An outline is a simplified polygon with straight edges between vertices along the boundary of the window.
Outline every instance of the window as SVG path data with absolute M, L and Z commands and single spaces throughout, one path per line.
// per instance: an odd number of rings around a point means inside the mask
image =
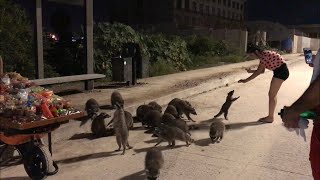
M 228 11 L 228 18 L 231 19 L 231 13 L 232 12 Z
M 228 0 L 228 6 L 230 9 L 231 5 L 231 0 Z
M 186 25 L 189 25 L 189 17 L 187 16 L 185 16 L 184 19 Z
M 221 16 L 221 9 L 219 7 L 217 10 L 217 15 L 220 16 Z
M 226 6 L 227 5 L 227 1 L 226 3 L 227 0 L 223 0 L 223 5 Z
M 206 14 L 209 15 L 210 13 L 210 9 L 208 5 L 206 7 Z
M 235 19 L 235 14 L 236 13 L 232 12 L 232 19 Z
M 232 8 L 235 8 L 236 7 L 235 2 L 232 2 Z
M 204 4 L 200 4 L 200 13 L 202 13 L 203 15 L 204 11 Z
M 223 10 L 222 15 L 224 17 L 226 17 L 226 13 L 225 10 Z
M 188 10 L 190 9 L 190 1 L 189 0 L 185 0 L 185 9 Z
M 221 0 L 218 0 L 218 4 L 220 5 L 221 4 Z
M 212 3 L 216 3 L 216 0 L 212 0 Z
M 197 4 L 198 3 L 194 2 L 192 4 L 192 10 L 195 12 L 197 12 Z
M 241 4 L 240 9 L 243 10 L 243 4 Z
M 176 7 L 177 9 L 181 9 L 182 7 L 182 0 L 177 0 L 176 3 Z
M 212 14 L 215 15 L 216 14 L 215 9 L 215 7 L 212 7 Z
M 239 9 L 239 3 L 236 3 L 237 7 L 238 11 Z
M 192 17 L 192 25 L 195 25 L 196 24 L 196 20 L 195 17 Z

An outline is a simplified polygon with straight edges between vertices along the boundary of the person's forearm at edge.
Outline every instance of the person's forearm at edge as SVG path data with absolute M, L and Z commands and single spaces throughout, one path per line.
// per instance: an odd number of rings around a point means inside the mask
M 320 104 L 320 76 L 318 76 L 318 77 L 309 87 L 305 92 L 297 101 L 292 104 L 291 108 L 300 113 L 306 110 L 309 110 L 315 107 Z

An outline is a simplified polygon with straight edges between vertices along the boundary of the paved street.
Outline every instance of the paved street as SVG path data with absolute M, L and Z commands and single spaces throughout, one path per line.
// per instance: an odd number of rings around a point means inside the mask
M 163 143 L 159 148 L 163 150 L 165 161 L 160 178 L 166 180 L 207 179 L 236 180 L 260 179 L 264 180 L 277 179 L 303 180 L 312 179 L 308 156 L 312 124 L 307 132 L 307 142 L 296 136 L 294 132 L 288 132 L 281 124 L 281 120 L 277 115 L 274 124 L 259 124 L 255 123 L 259 118 L 267 114 L 268 87 L 273 73 L 269 72 L 246 84 L 234 84 L 230 86 L 187 98 L 197 110 L 198 116 L 193 116 L 197 123 L 202 125 L 200 129 L 191 131 L 195 143 L 186 148 L 183 142 L 179 142 L 177 148 L 171 149 L 166 147 L 168 143 Z M 155 140 L 148 134 L 143 133 L 144 129 L 139 128 L 130 132 L 129 142 L 135 148 L 127 151 L 126 155 L 121 156 L 119 152 L 113 152 L 117 147 L 114 137 L 108 137 L 91 140 L 86 138 L 62 141 L 54 144 L 54 159 L 58 162 L 60 169 L 59 173 L 48 178 L 49 179 L 126 179 L 144 179 L 144 160 L 145 152 L 155 144 Z M 290 66 L 291 76 L 284 84 L 279 93 L 277 112 L 285 105 L 289 105 L 302 94 L 309 83 L 312 70 L 302 61 Z M 231 90 L 235 90 L 235 96 L 241 96 L 239 100 L 234 103 L 229 112 L 229 121 L 224 121 L 230 127 L 221 143 L 212 145 L 208 137 L 208 127 L 211 119 L 219 110 L 225 100 L 226 94 Z M 1 179 L 28 179 L 23 167 L 19 165 L 2 169 L 0 175 Z M 238 79 L 249 75 L 244 73 Z

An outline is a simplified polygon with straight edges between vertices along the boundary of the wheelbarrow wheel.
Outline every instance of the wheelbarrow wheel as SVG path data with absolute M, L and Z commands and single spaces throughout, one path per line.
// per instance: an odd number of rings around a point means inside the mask
M 55 172 L 54 167 L 50 152 L 48 150 L 45 146 L 41 145 L 34 145 L 32 149 L 29 154 L 29 155 L 23 157 L 24 166 L 25 170 L 29 177 L 35 180 L 39 180 L 44 179 L 47 175 L 51 175 L 50 172 Z

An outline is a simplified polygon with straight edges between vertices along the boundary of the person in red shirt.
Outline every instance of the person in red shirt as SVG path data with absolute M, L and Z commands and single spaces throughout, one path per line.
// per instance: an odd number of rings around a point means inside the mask
M 252 46 L 248 48 L 247 53 L 255 56 L 260 59 L 260 63 L 257 69 L 255 70 L 247 69 L 248 74 L 249 73 L 253 73 L 252 74 L 249 78 L 239 80 L 239 83 L 246 83 L 250 81 L 258 76 L 264 72 L 266 68 L 273 71 L 273 77 L 271 81 L 270 87 L 268 95 L 269 95 L 269 111 L 268 116 L 259 119 L 260 122 L 268 123 L 272 123 L 274 120 L 274 114 L 277 101 L 277 94 L 283 82 L 288 79 L 289 75 L 289 71 L 284 59 L 281 55 L 276 52 L 272 51 L 266 51 L 262 50 L 257 47 L 252 47 Z

